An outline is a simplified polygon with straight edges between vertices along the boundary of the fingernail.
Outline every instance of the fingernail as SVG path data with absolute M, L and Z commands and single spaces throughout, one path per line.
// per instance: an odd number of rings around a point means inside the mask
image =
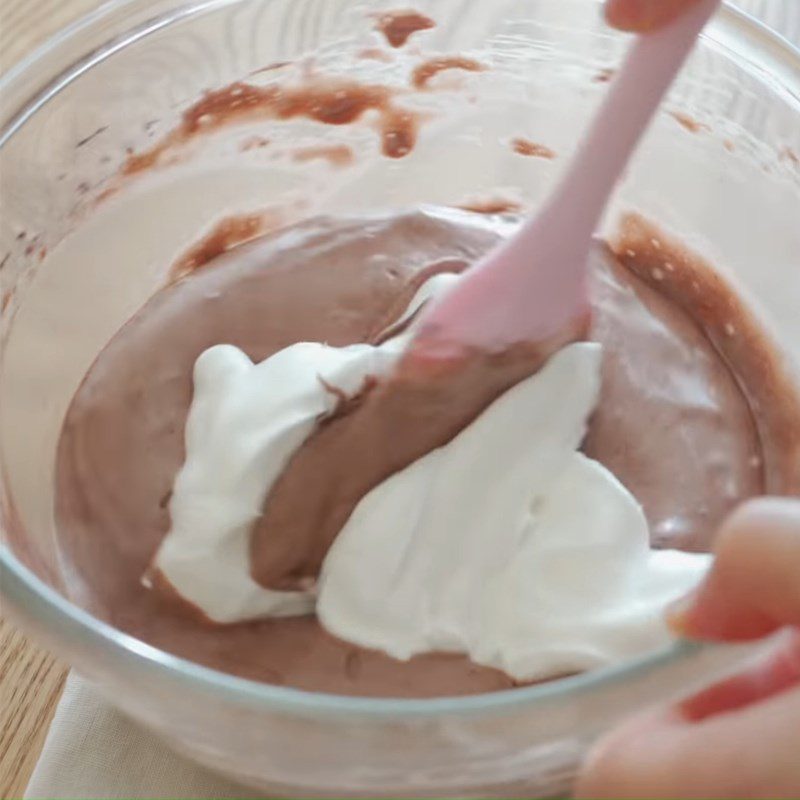
M 607 18 L 613 26 L 629 32 L 644 33 L 651 31 L 656 25 L 661 16 L 660 2 L 651 0 L 630 0 L 626 2 L 608 3 L 607 8 Z
M 696 606 L 697 596 L 697 589 L 687 595 L 672 603 L 666 608 L 665 613 L 666 620 L 669 627 L 674 634 L 686 638 L 691 638 L 692 620 L 693 612 Z
M 686 639 L 706 641 L 747 641 L 763 637 L 777 630 L 780 626 L 773 619 L 757 610 L 745 610 L 736 608 L 729 602 L 722 601 L 717 593 L 701 586 L 685 597 L 668 606 L 665 612 L 665 619 L 670 630 L 676 635 Z
M 782 692 L 800 686 L 800 632 L 794 636 L 790 635 L 780 642 L 765 656 L 755 664 L 746 668 L 743 672 L 721 681 L 682 701 L 679 706 L 684 717 L 693 722 L 700 722 L 710 717 L 731 711 L 774 696 Z
M 663 0 L 640 0 L 638 4 L 638 18 L 637 22 L 638 28 L 641 32 L 648 32 L 652 30 L 657 26 L 663 15 Z
M 618 0 L 614 2 L 609 1 L 606 6 L 606 16 L 610 24 L 623 30 L 638 33 L 649 33 L 668 24 L 676 18 L 691 4 L 691 0 L 684 0 L 670 3 L 665 0 Z

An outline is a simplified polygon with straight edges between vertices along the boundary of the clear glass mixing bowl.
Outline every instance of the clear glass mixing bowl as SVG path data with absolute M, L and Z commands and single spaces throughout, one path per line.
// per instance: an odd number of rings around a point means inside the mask
M 428 700 L 351 699 L 252 683 L 182 661 L 119 632 L 69 603 L 60 593 L 61 575 L 53 534 L 53 455 L 63 412 L 79 380 L 103 344 L 163 281 L 171 259 L 223 214 L 278 206 L 300 216 L 325 210 L 458 202 L 475 193 L 515 192 L 533 208 L 548 189 L 603 91 L 607 70 L 619 62 L 626 39 L 605 29 L 593 0 L 429 0 L 416 4 L 439 22 L 389 62 L 354 56 L 381 43 L 369 15 L 387 4 L 346 0 L 116 0 L 71 27 L 0 79 L 2 344 L 0 371 L 0 452 L 4 546 L 0 551 L 3 609 L 94 682 L 110 701 L 191 758 L 263 791 L 286 795 L 545 796 L 566 790 L 582 753 L 601 732 L 644 703 L 691 688 L 742 658 L 739 649 L 679 644 L 630 664 L 538 686 L 468 698 Z M 779 336 L 789 360 L 800 361 L 800 53 L 744 15 L 726 7 L 710 28 L 628 173 L 608 218 L 627 206 L 645 212 L 706 252 L 745 286 Z M 306 122 L 253 122 L 198 144 L 174 164 L 142 179 L 120 180 L 117 173 L 130 149 L 141 150 L 162 136 L 204 89 L 227 84 L 271 64 L 314 54 L 314 69 L 392 84 L 428 52 L 474 54 L 493 67 L 482 75 L 449 77 L 427 101 L 427 117 L 414 152 L 400 161 L 381 158 L 369 120 L 344 130 Z M 340 171 L 294 164 L 239 145 L 256 131 L 282 143 L 349 141 L 360 154 L 356 166 Z M 558 151 L 555 161 L 514 157 L 507 140 L 522 133 Z M 280 66 L 257 79 L 280 80 Z

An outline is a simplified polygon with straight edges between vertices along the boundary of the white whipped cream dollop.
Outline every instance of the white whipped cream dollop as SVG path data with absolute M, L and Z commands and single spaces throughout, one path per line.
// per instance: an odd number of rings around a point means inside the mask
M 474 662 L 496 667 L 521 680 L 533 680 L 609 664 L 658 647 L 670 638 L 662 618 L 664 605 L 693 586 L 709 564 L 709 556 L 650 550 L 647 523 L 639 503 L 606 468 L 578 452 L 600 389 L 601 346 L 587 343 L 571 345 L 554 356 L 540 372 L 512 388 L 451 442 L 386 480 L 361 501 L 327 556 L 320 579 L 317 613 L 324 627 L 339 637 L 402 659 L 428 651 L 466 652 Z
M 332 634 L 403 660 L 427 651 L 466 652 L 474 662 L 495 667 L 520 680 L 533 680 L 610 664 L 664 645 L 670 638 L 662 617 L 664 606 L 693 586 L 708 568 L 710 556 L 650 550 L 646 519 L 638 502 L 607 469 L 578 452 L 600 390 L 601 348 L 591 343 L 573 344 L 554 356 L 541 371 L 509 390 L 446 446 L 432 452 L 382 483 L 362 499 L 327 555 L 316 591 L 272 592 L 255 583 L 249 573 L 249 534 L 271 488 L 292 455 L 339 401 L 330 387 L 352 396 L 368 377 L 390 373 L 406 344 L 411 330 L 377 347 L 362 344 L 338 349 L 312 343 L 296 344 L 255 365 L 238 349 L 224 345 L 209 349 L 196 361 L 194 397 L 186 428 L 186 460 L 176 480 L 170 506 L 172 526 L 156 556 L 155 565 L 176 591 L 215 622 L 227 623 L 264 617 L 316 613 Z M 423 286 L 404 317 L 458 278 L 441 274 Z
M 337 392 L 355 396 L 369 376 L 386 376 L 397 362 L 413 330 L 413 324 L 402 334 L 377 347 L 363 344 L 337 348 L 318 343 L 296 343 L 256 365 L 239 348 L 222 344 L 206 350 L 194 363 L 194 393 L 185 428 L 185 461 L 175 480 L 169 506 L 171 526 L 154 559 L 153 566 L 171 584 L 172 588 L 213 622 L 230 623 L 270 616 L 289 616 L 313 613 L 316 598 L 310 592 L 279 592 L 264 589 L 250 577 L 248 537 L 272 487 L 290 459 L 316 427 L 317 421 L 334 411 L 340 401 Z M 459 277 L 449 272 L 434 276 L 421 287 L 393 329 L 405 323 L 432 297 L 446 290 Z

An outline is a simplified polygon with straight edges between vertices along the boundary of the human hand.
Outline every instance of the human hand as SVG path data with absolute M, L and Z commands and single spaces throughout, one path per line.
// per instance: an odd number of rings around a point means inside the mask
M 766 658 L 744 672 L 677 703 L 656 708 L 630 720 L 598 743 L 585 763 L 575 794 L 580 798 L 743 798 L 747 797 L 800 798 L 800 500 L 766 499 L 750 502 L 728 520 L 718 538 L 715 563 L 703 585 L 669 614 L 670 624 L 677 633 L 688 638 L 721 641 L 755 640 L 788 626 L 787 636 Z
M 625 31 L 640 33 L 651 31 L 662 27 L 675 19 L 699 0 L 607 0 L 605 8 L 606 19 L 610 25 Z

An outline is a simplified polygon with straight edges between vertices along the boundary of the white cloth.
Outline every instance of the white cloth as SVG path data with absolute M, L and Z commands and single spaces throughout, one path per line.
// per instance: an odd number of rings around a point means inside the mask
M 133 723 L 105 702 L 85 679 L 73 673 L 68 679 L 38 763 L 24 797 L 59 800 L 63 798 L 112 798 L 247 798 L 259 796 L 203 769 L 169 751 L 159 740 Z
M 160 741 L 137 727 L 99 698 L 86 681 L 73 674 L 68 681 L 43 749 L 25 795 L 26 799 L 97 798 L 190 798 L 205 799 L 258 797 L 247 790 L 210 773 L 167 750 Z M 781 32 L 788 39 L 800 48 L 800 0 L 735 0 L 736 4 Z

